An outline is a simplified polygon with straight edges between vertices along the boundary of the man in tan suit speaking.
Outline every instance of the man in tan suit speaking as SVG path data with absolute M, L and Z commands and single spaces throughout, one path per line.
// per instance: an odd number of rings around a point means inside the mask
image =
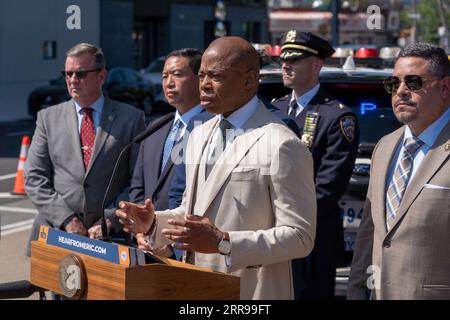
M 385 79 L 384 84 L 387 91 L 391 93 L 393 110 L 396 116 L 405 126 L 382 138 L 376 147 L 373 154 L 369 188 L 362 221 L 356 242 L 349 282 L 348 299 L 364 299 L 368 290 L 372 290 L 374 299 L 450 299 L 450 165 L 448 160 L 450 153 L 450 63 L 443 49 L 424 43 L 415 43 L 404 48 L 400 53 L 393 72 L 393 76 Z
M 295 135 L 263 105 L 256 95 L 259 81 L 259 59 L 256 51 L 247 41 L 237 37 L 223 37 L 212 42 L 203 55 L 199 72 L 201 103 L 207 111 L 218 115 L 192 131 L 186 150 L 186 189 L 181 206 L 173 210 L 155 212 L 149 199 L 143 206 L 124 202 L 116 212 L 124 226 L 125 231 L 146 233 L 154 247 L 174 242 L 177 249 L 185 250 L 184 258 L 186 262 L 239 276 L 241 280 L 241 299 L 293 299 L 293 292 L 290 260 L 308 255 L 314 244 L 316 218 L 316 208 L 312 157 L 305 147 Z

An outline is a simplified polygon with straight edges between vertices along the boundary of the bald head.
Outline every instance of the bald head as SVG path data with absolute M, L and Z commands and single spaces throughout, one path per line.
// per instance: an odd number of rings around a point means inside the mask
M 222 37 L 215 40 L 209 45 L 205 52 L 212 51 L 216 52 L 220 58 L 222 58 L 225 63 L 230 66 L 235 66 L 239 65 L 251 70 L 259 73 L 260 64 L 259 57 L 258 53 L 250 43 L 242 38 L 233 36 L 227 37 Z
M 238 37 L 222 37 L 212 42 L 203 54 L 199 73 L 200 81 L 200 86 L 201 104 L 211 113 L 228 115 L 248 103 L 257 93 L 259 82 L 259 56 L 250 43 L 243 39 Z

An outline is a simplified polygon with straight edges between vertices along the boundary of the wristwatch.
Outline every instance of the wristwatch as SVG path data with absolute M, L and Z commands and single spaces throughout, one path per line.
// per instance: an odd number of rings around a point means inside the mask
M 218 249 L 220 254 L 223 255 L 229 255 L 231 252 L 231 243 L 229 239 L 228 233 L 224 232 L 221 240 L 218 245 Z

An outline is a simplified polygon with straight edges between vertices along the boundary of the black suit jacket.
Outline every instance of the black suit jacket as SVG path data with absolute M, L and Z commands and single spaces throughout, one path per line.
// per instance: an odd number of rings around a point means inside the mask
M 131 202 L 138 203 L 142 203 L 148 198 L 152 200 L 156 210 L 163 210 L 167 209 L 168 199 L 168 192 L 171 184 L 166 181 L 170 181 L 173 171 L 173 163 L 170 159 L 161 173 L 160 169 L 165 141 L 173 124 L 172 120 L 153 134 L 148 137 L 141 143 L 138 156 L 132 178 L 129 193 Z

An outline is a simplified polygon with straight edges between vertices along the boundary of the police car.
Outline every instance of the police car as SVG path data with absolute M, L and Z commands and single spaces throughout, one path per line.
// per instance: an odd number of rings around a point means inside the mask
M 356 66 L 353 58 L 326 60 L 326 64 L 322 69 L 320 75 L 320 83 L 325 90 L 339 101 L 351 108 L 359 118 L 360 134 L 360 141 L 357 158 L 349 185 L 344 195 L 339 202 L 341 214 L 343 220 L 345 243 L 345 267 L 350 266 L 352 257 L 355 238 L 363 212 L 363 208 L 368 186 L 370 169 L 370 160 L 374 147 L 381 137 L 399 128 L 401 124 L 397 121 L 392 111 L 390 95 L 384 89 L 382 81 L 387 77 L 392 75 L 392 68 L 386 68 L 385 61 L 374 59 L 367 61 L 357 61 Z M 278 98 L 290 93 L 290 89 L 283 87 L 281 68 L 276 64 L 272 63 L 261 68 L 259 95 L 270 101 L 274 98 Z M 345 277 L 349 269 L 345 268 L 343 272 Z M 337 278 L 337 288 L 339 283 Z

